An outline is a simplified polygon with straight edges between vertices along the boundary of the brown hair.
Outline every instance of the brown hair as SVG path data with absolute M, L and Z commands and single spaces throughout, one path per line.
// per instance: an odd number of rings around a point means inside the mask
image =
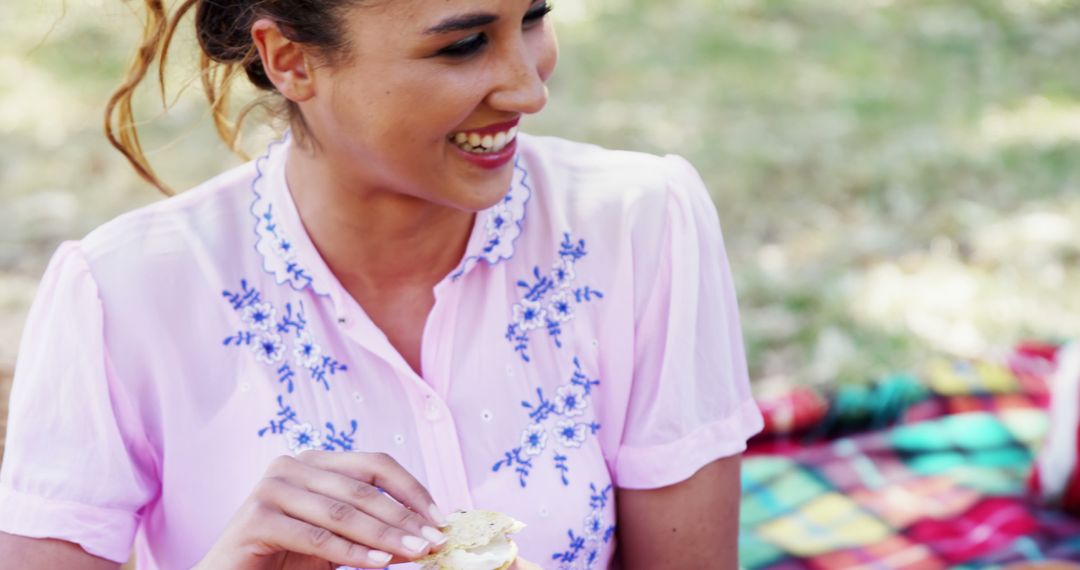
M 125 156 L 139 175 L 168 196 L 173 191 L 157 177 L 142 149 L 132 107 L 132 97 L 156 60 L 158 67 L 158 85 L 165 100 L 165 68 L 170 47 L 179 23 L 195 7 L 195 31 L 201 50 L 199 70 L 203 89 L 209 103 L 218 134 L 231 150 L 243 156 L 237 145 L 240 128 L 249 111 L 267 102 L 263 99 L 247 106 L 231 121 L 229 117 L 228 102 L 233 79 L 241 69 L 255 87 L 270 94 L 276 94 L 276 88 L 267 76 L 250 33 L 252 23 L 261 18 L 273 19 L 288 39 L 314 47 L 331 62 L 347 52 L 348 44 L 342 29 L 341 12 L 358 0 L 183 0 L 170 17 L 162 0 L 144 0 L 146 14 L 140 47 L 131 61 L 122 83 L 112 95 L 106 106 L 104 130 L 108 141 Z M 276 109 L 287 117 L 302 137 L 306 128 L 298 108 L 290 101 L 280 98 Z

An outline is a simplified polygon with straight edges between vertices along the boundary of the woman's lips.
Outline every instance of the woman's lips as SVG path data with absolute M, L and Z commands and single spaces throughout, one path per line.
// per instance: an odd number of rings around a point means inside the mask
M 509 163 L 513 158 L 517 149 L 517 139 L 516 135 L 500 150 L 492 152 L 474 152 L 468 151 L 452 141 L 449 143 L 460 156 L 469 162 L 484 169 L 492 170 L 500 168 Z
M 484 127 L 473 129 L 466 129 L 458 132 L 468 135 L 475 133 L 481 136 L 488 134 L 492 134 L 493 135 L 499 132 L 506 132 L 513 128 L 517 127 L 520 122 L 521 118 L 519 117 L 512 120 L 501 123 L 489 125 Z M 452 138 L 459 133 L 454 133 L 450 136 Z
M 453 145 L 462 156 L 471 163 L 486 169 L 497 169 L 508 163 L 514 156 L 517 146 L 518 125 L 520 121 L 520 116 L 513 120 L 490 125 L 484 127 L 459 131 L 448 136 L 448 142 Z

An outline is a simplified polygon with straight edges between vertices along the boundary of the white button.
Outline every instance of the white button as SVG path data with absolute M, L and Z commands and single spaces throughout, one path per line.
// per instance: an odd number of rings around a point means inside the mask
M 242 392 L 246 392 L 250 390 L 250 386 L 251 387 L 249 382 L 242 382 L 239 387 Z
M 598 348 L 600 343 L 598 339 L 593 339 L 592 341 L 592 345 L 594 348 Z
M 394 440 L 397 445 L 402 445 L 405 443 L 405 439 L 403 435 L 399 434 L 394 435 Z
M 347 318 L 343 316 L 339 316 L 337 319 L 338 324 L 343 326 L 348 324 L 348 320 Z
M 364 399 L 363 395 L 358 392 L 354 392 L 352 396 L 355 402 L 361 403 L 365 400 Z
M 491 411 L 486 409 L 481 412 L 481 416 L 484 421 L 488 422 L 492 421 L 493 417 L 493 415 Z
M 539 511 L 540 516 L 545 518 L 549 516 L 549 511 L 547 507 L 541 507 Z
M 512 365 L 508 364 L 506 367 L 507 375 L 509 376 L 513 376 L 514 374 L 514 370 Z
M 425 412 L 427 419 L 433 421 L 437 420 L 442 416 L 437 403 L 429 399 L 426 405 L 426 410 Z

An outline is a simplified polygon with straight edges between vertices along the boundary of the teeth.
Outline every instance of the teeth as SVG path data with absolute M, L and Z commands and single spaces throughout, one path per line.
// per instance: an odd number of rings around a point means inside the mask
M 498 152 L 502 150 L 515 139 L 518 132 L 518 127 L 513 127 L 507 131 L 494 134 L 481 135 L 477 133 L 467 134 L 463 132 L 452 135 L 449 140 L 467 152 L 478 154 L 486 154 Z

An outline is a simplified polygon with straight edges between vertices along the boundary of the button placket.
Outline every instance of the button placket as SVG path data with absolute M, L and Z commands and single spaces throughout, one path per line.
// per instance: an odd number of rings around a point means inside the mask
M 441 405 L 437 402 L 435 397 L 428 395 L 425 399 L 425 417 L 431 422 L 438 421 L 442 416 Z
M 431 388 L 427 387 L 415 392 L 410 399 L 414 408 L 414 420 L 417 426 L 417 442 L 428 470 L 429 480 L 429 489 L 438 501 L 443 501 L 449 509 L 473 509 L 471 494 L 466 477 L 455 421 L 445 401 Z

